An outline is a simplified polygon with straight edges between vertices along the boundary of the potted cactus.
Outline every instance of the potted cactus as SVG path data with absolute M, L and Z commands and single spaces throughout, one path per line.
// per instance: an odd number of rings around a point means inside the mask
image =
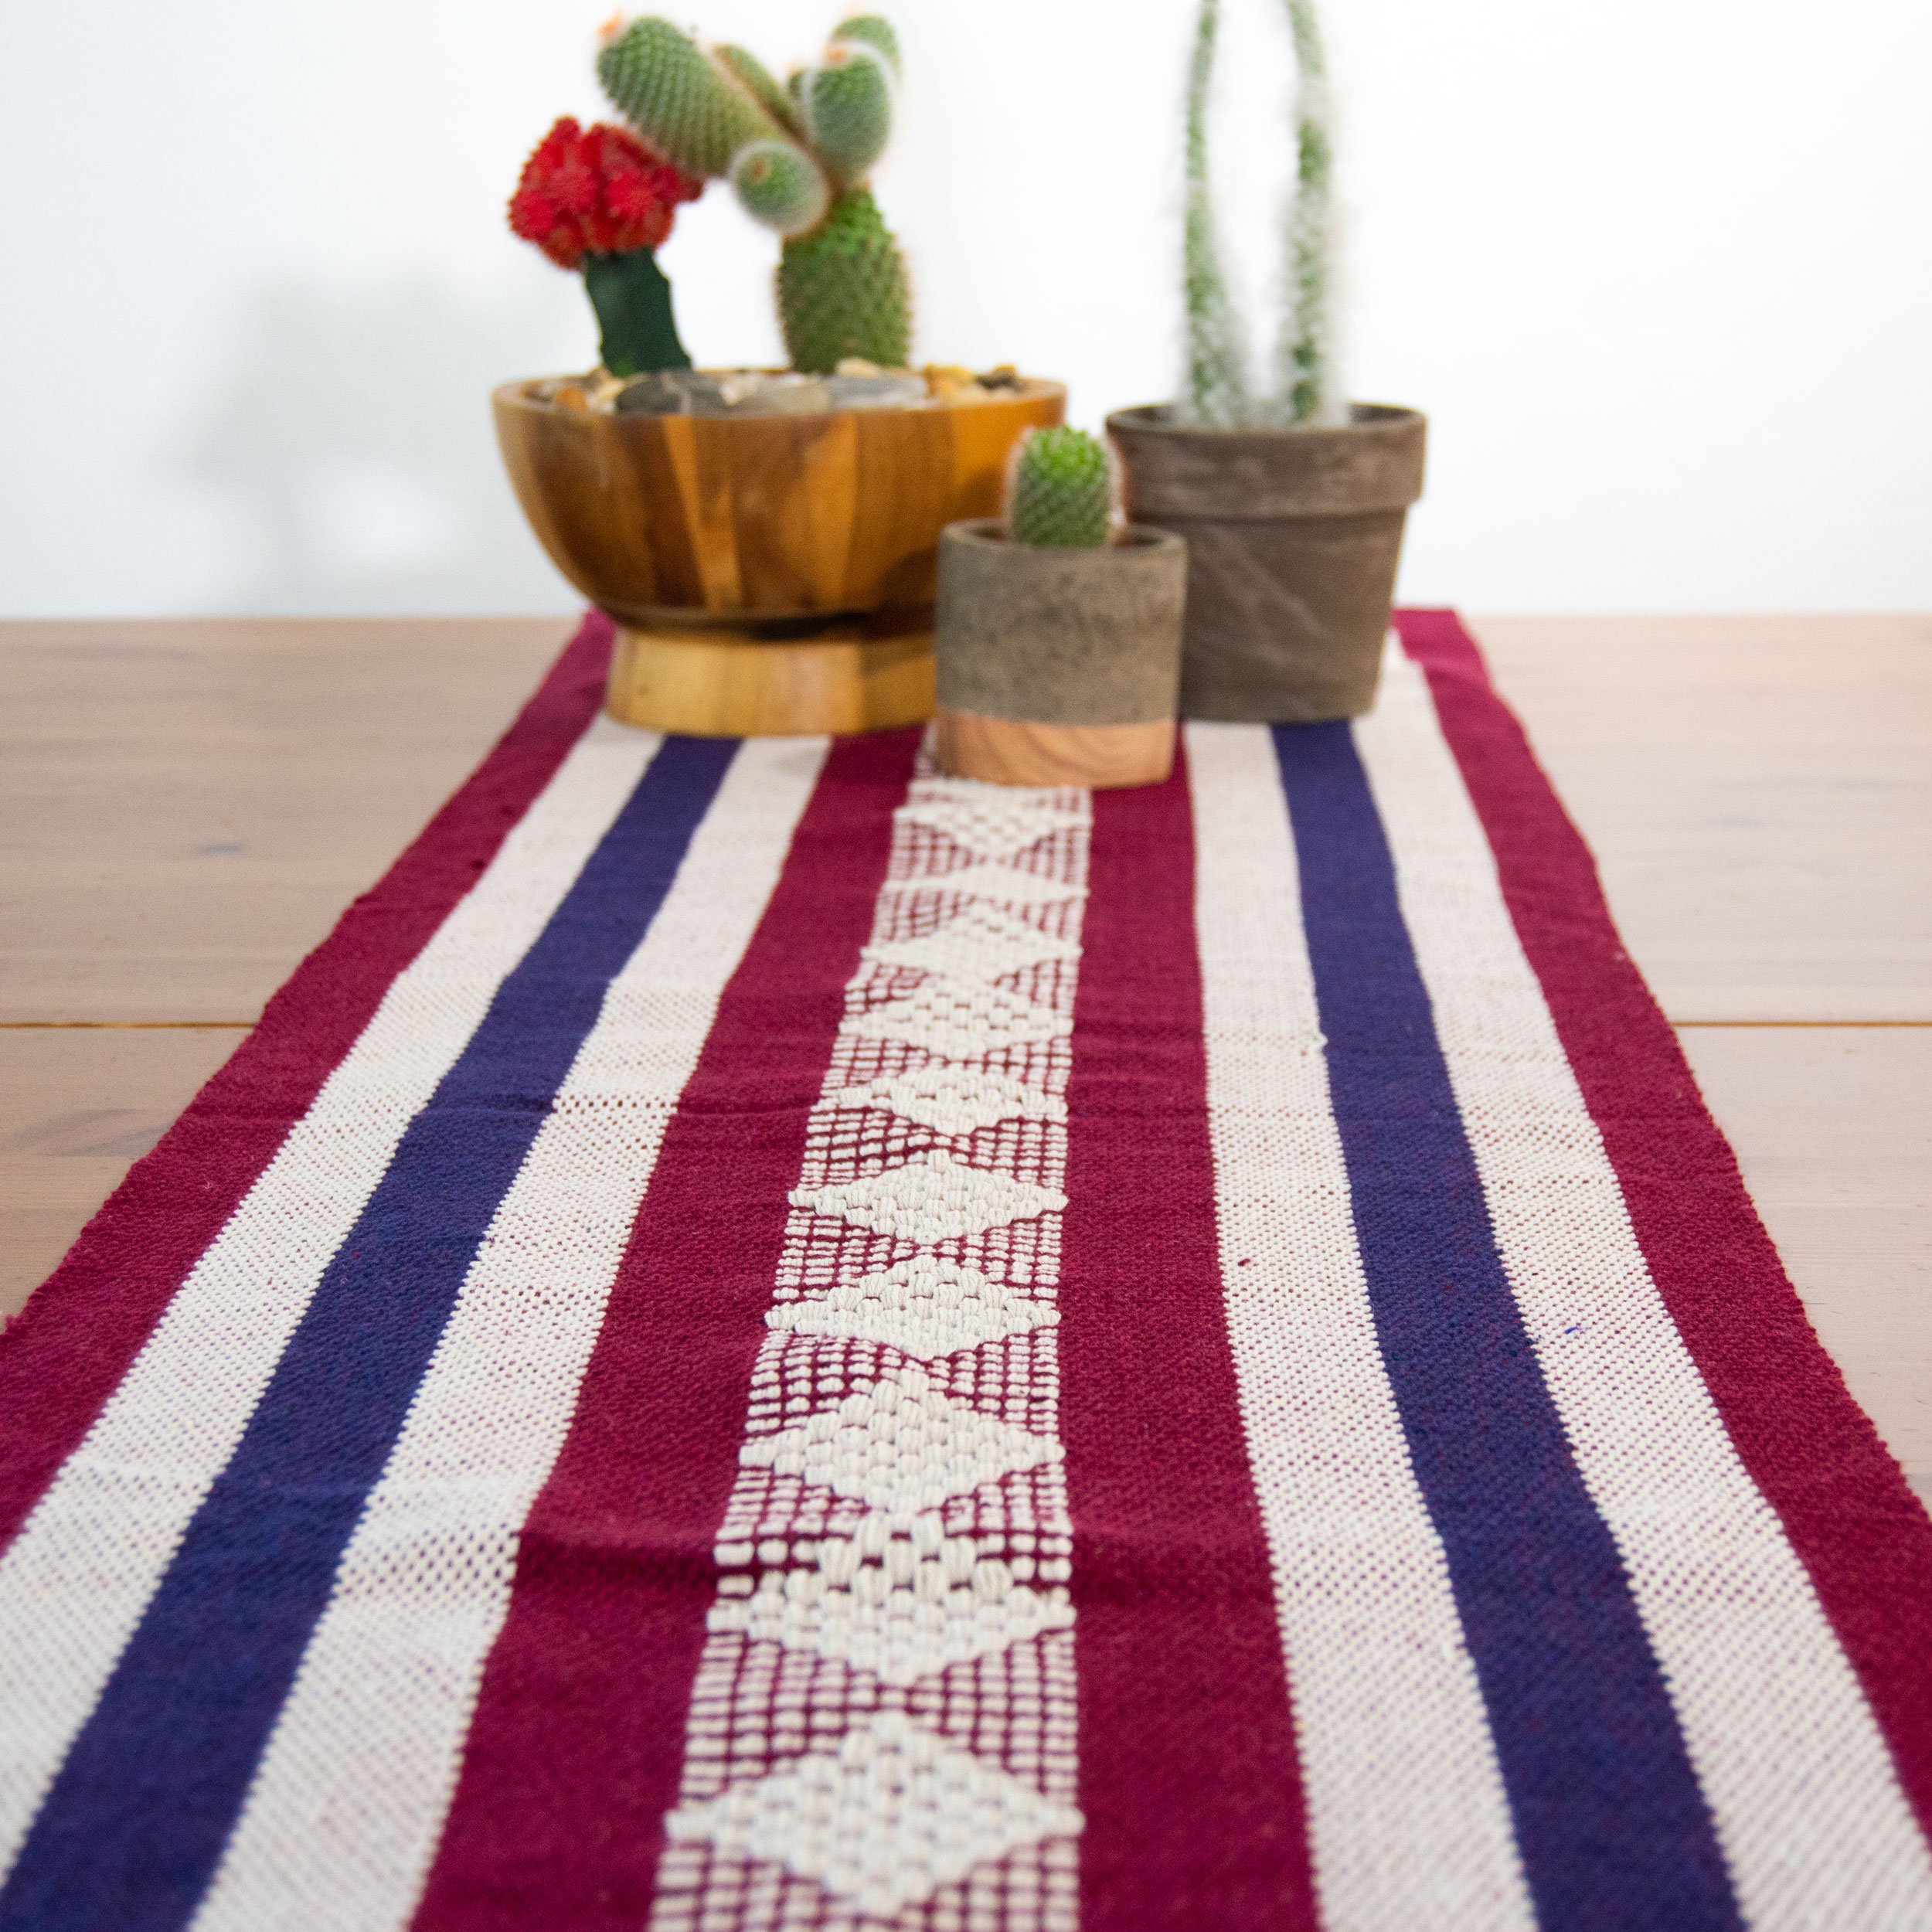
M 1104 444 L 1075 428 L 1046 427 L 1032 432 L 1018 445 L 1012 465 L 1004 519 L 956 522 L 942 533 L 940 554 L 935 757 L 947 774 L 1010 784 L 1116 787 L 1159 782 L 1172 769 L 1187 566 L 1185 545 L 1177 536 L 1124 523 L 1118 515 L 1114 460 Z
M 662 18 L 614 22 L 603 37 L 596 70 L 626 127 L 556 126 L 531 157 L 510 206 L 512 228 L 583 277 L 600 326 L 601 362 L 587 374 L 507 383 L 493 397 L 498 440 L 518 497 L 536 534 L 565 576 L 620 621 L 609 698 L 614 714 L 655 728 L 730 734 L 859 730 L 924 719 L 933 702 L 932 616 L 939 532 L 947 522 L 994 511 L 1009 450 L 1026 429 L 1060 420 L 1064 389 L 1005 370 L 912 369 L 910 278 L 868 179 L 893 130 L 900 49 L 884 19 L 856 15 L 838 24 L 818 61 L 781 82 L 745 48 L 707 46 Z M 781 241 L 775 290 L 790 367 L 781 371 L 695 369 L 675 326 L 670 287 L 655 259 L 677 207 L 716 179 Z
M 1272 393 L 1257 393 L 1249 379 L 1243 329 L 1222 268 L 1209 192 L 1206 116 L 1219 0 L 1199 0 L 1187 98 L 1184 269 L 1187 369 L 1179 401 L 1115 412 L 1107 424 L 1125 461 L 1127 503 L 1136 519 L 1186 536 L 1190 577 L 1180 707 L 1185 717 L 1240 721 L 1308 721 L 1359 715 L 1373 702 L 1407 506 L 1421 494 L 1426 421 L 1413 409 L 1345 402 L 1338 384 L 1332 341 L 1332 155 L 1324 54 L 1312 0 L 1287 0 L 1299 78 L 1295 114 L 1296 182 L 1288 212 L 1284 302 Z

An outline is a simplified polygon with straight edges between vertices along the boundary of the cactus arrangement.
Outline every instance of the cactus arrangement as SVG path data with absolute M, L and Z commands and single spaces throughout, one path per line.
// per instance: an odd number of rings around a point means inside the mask
M 782 86 L 750 51 L 730 44 L 710 49 L 662 18 L 641 18 L 611 30 L 597 60 L 598 76 L 613 104 L 652 148 L 695 178 L 728 179 L 745 211 L 784 238 L 776 284 L 781 325 L 791 366 L 804 372 L 829 373 L 849 357 L 894 369 L 908 363 L 911 343 L 910 285 L 903 258 L 866 183 L 891 132 L 900 53 L 892 26 L 879 15 L 855 15 L 838 24 L 818 65 L 798 70 Z
M 705 184 L 652 153 L 628 130 L 600 125 L 586 130 L 567 116 L 556 122 L 527 160 L 508 209 L 512 232 L 537 245 L 559 267 L 581 271 L 600 325 L 601 360 L 613 375 L 628 376 L 663 369 L 689 369 L 692 364 L 675 329 L 668 282 L 656 264 L 655 250 L 670 234 L 677 205 L 701 195 Z
M 1015 447 L 1009 470 L 1005 512 L 1006 534 L 1015 543 L 1038 546 L 1096 548 L 1107 546 L 1113 539 L 1113 513 L 1119 495 L 1114 460 L 1109 447 L 1087 433 L 1073 427 L 1053 427 L 1031 430 Z
M 1187 91 L 1184 248 L 1187 359 L 1179 418 L 1195 427 L 1234 429 L 1328 424 L 1346 420 L 1347 406 L 1337 382 L 1331 335 L 1334 243 L 1331 194 L 1332 151 L 1324 49 L 1312 0 L 1286 0 L 1299 79 L 1294 107 L 1296 172 L 1287 216 L 1282 312 L 1275 353 L 1276 381 L 1272 395 L 1257 397 L 1249 383 L 1244 332 L 1223 273 L 1214 221 L 1208 168 L 1207 107 L 1219 21 L 1219 0 L 1199 0 Z

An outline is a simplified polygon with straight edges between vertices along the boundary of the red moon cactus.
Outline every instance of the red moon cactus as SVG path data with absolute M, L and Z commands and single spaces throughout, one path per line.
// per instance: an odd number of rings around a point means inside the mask
M 518 236 L 533 243 L 561 268 L 577 269 L 587 253 L 618 254 L 659 247 L 671 233 L 677 206 L 701 196 L 706 184 L 654 154 L 629 131 L 603 124 L 582 129 L 574 117 L 558 119 L 528 159 L 509 206 L 510 226 Z

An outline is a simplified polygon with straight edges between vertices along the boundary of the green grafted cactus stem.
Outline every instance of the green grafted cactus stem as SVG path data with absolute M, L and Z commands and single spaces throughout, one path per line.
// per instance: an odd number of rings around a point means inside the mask
M 691 360 L 678 334 L 672 311 L 670 284 L 656 263 L 654 250 L 641 249 L 618 253 L 586 253 L 580 264 L 585 284 L 600 327 L 600 362 L 612 375 L 623 376 L 662 369 L 691 368 Z
M 1032 546 L 1088 548 L 1104 546 L 1111 540 L 1111 515 L 1117 492 L 1114 461 L 1107 445 L 1077 428 L 1060 427 L 1037 429 L 1024 437 L 1015 450 L 1009 474 L 1006 518 L 1008 533 L 1014 541 Z
M 907 366 L 910 352 L 910 291 L 904 260 L 869 190 L 861 187 L 838 196 L 825 222 L 811 233 L 786 242 L 778 268 L 777 286 L 782 328 L 791 364 L 803 372 L 828 373 L 846 358 L 860 358 L 888 369 Z

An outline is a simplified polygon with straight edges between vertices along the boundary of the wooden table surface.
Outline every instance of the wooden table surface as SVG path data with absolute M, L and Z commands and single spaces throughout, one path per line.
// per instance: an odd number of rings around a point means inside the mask
M 1475 624 L 1498 677 L 1599 858 L 1622 933 L 1673 1022 L 1821 1335 L 1923 1495 L 1932 1501 L 1932 617 L 1478 618 Z M 16 1309 L 126 1170 L 233 1049 L 274 988 L 471 768 L 560 645 L 566 627 L 550 620 L 22 622 L 0 624 L 0 1314 Z

